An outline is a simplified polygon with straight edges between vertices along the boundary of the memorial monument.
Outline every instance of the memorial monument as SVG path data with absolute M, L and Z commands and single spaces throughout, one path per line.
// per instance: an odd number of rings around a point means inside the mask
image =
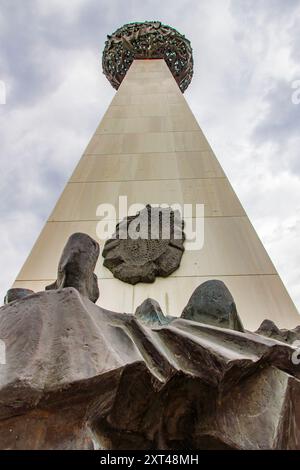
M 0 366 L 0 449 L 300 449 L 300 372 L 298 348 L 300 340 L 300 317 L 278 274 L 189 107 L 183 95 L 194 75 L 191 43 L 175 29 L 156 21 L 125 25 L 107 38 L 103 54 L 103 72 L 117 92 L 71 177 L 0 310 L 0 338 L 6 346 L 6 364 Z M 196 247 L 191 245 L 190 228 L 203 227 L 203 243 Z M 113 217 L 108 210 L 105 220 L 110 229 L 108 236 L 102 238 L 103 208 L 117 208 Z M 177 208 L 185 205 L 193 208 L 188 216 Z M 119 210 L 125 199 L 130 212 Z M 194 209 L 200 204 L 205 208 L 202 214 Z

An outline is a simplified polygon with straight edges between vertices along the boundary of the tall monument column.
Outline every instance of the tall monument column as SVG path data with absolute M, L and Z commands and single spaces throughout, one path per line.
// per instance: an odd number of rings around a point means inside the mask
M 276 270 L 257 235 L 218 161 L 182 94 L 191 81 L 193 70 L 192 50 L 189 41 L 171 28 L 152 21 L 152 23 L 125 25 L 108 38 L 103 55 L 104 72 L 114 87 L 118 90 L 55 207 L 16 280 L 14 287 L 22 286 L 38 292 L 56 279 L 56 269 L 62 249 L 70 235 L 75 232 L 84 232 L 97 239 L 102 248 L 105 240 L 98 237 L 97 229 L 100 218 L 96 211 L 100 203 L 112 204 L 118 210 L 120 196 L 126 196 L 128 204 L 192 204 L 194 217 L 196 204 L 204 204 L 204 245 L 196 251 L 185 250 L 179 268 L 166 278 L 157 277 L 153 284 L 139 283 L 131 285 L 115 278 L 112 272 L 103 265 L 103 257 L 99 257 L 96 269 L 101 294 L 99 305 L 108 309 L 121 312 L 133 312 L 146 297 L 155 298 L 167 315 L 179 315 L 196 287 L 207 280 L 216 279 L 222 280 L 232 293 L 245 326 L 253 331 L 267 317 L 282 327 L 295 327 L 299 322 L 299 315 Z

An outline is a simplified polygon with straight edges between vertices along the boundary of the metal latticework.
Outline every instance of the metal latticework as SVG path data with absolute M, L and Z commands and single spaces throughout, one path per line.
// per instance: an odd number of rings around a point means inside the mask
M 149 22 L 127 24 L 116 30 L 111 36 L 107 36 L 102 61 L 103 71 L 107 78 L 115 89 L 117 90 L 134 59 L 164 59 L 173 75 L 182 92 L 186 90 L 191 81 L 193 73 L 193 63 L 192 50 L 190 41 L 174 29 L 154 20 Z

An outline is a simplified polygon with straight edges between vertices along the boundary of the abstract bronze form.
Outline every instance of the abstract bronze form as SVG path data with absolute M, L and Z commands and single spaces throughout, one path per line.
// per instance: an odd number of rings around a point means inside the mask
M 169 26 L 164 25 L 158 21 L 150 21 L 148 22 L 127 24 L 116 30 L 112 35 L 107 37 L 103 54 L 102 64 L 104 73 L 114 88 L 117 90 L 121 83 L 134 59 L 165 59 L 168 66 L 182 92 L 186 90 L 191 81 L 193 73 L 193 62 L 192 51 L 190 43 L 184 36 Z
M 110 229 L 112 222 L 127 215 L 125 204 L 131 207 L 135 204 L 180 204 L 188 220 L 192 222 L 191 229 L 198 227 L 194 237 L 185 246 L 194 250 L 183 254 L 182 266 L 167 279 L 157 277 L 153 286 L 144 283 L 131 286 L 124 282 L 118 282 L 105 267 L 99 266 L 97 272 L 99 285 L 103 281 L 105 286 L 101 296 L 101 305 L 109 310 L 132 312 L 137 308 L 136 300 L 151 297 L 158 299 L 172 312 L 181 312 L 197 283 L 210 279 L 224 280 L 239 303 L 239 313 L 246 327 L 254 332 L 265 318 L 270 318 L 280 327 L 293 328 L 300 322 L 298 313 L 274 266 L 251 224 L 247 215 L 182 93 L 167 64 L 169 58 L 183 57 L 183 78 L 191 63 L 191 52 L 188 42 L 171 29 L 158 22 L 131 24 L 120 29 L 120 34 L 109 38 L 104 55 L 104 68 L 112 80 L 116 77 L 117 84 L 124 78 L 77 166 L 17 277 L 13 287 L 24 287 L 36 291 L 57 279 L 55 260 L 59 259 L 64 241 L 71 233 L 85 231 L 94 238 L 96 232 L 102 240 L 106 237 L 106 217 L 99 219 L 109 204 L 109 231 L 113 233 L 115 225 Z M 134 60 L 125 76 L 126 71 L 140 44 L 143 50 L 141 55 L 150 58 Z M 168 58 L 152 59 L 159 43 Z M 116 271 L 121 270 L 122 259 L 115 259 L 117 266 Z M 182 52 L 177 52 L 177 39 L 182 45 Z M 203 205 L 204 213 L 198 211 L 198 203 Z M 131 274 L 127 282 L 137 282 Z M 175 50 L 168 49 L 173 39 Z M 105 261 L 108 267 L 109 252 Z M 155 279 L 152 272 L 149 281 Z M 132 252 L 134 263 L 137 256 Z M 200 238 L 205 241 L 201 247 Z
M 165 317 L 158 303 L 147 298 L 134 314 L 122 314 L 106 310 L 96 305 L 74 287 L 81 285 L 75 277 L 69 277 L 70 286 L 29 295 L 0 308 L 0 339 L 6 343 L 7 364 L 0 366 L 0 449 L 95 449 L 152 449 L 171 450 L 226 449 L 300 449 L 300 366 L 293 359 L 295 348 L 289 343 L 300 338 L 300 328 L 290 331 L 281 331 L 266 320 L 257 333 L 239 331 L 243 325 L 230 322 L 232 312 L 227 309 L 232 300 L 225 286 L 215 281 L 195 291 L 184 313 L 193 311 L 194 322 L 185 318 Z M 66 252 L 78 249 L 78 234 L 68 241 Z M 215 299 L 221 314 L 220 328 L 216 325 Z M 86 264 L 84 255 L 77 265 L 81 272 Z M 227 311 L 228 323 L 225 329 L 223 322 Z M 205 303 L 209 314 L 203 317 Z
M 152 207 L 148 205 L 134 216 L 125 217 L 116 227 L 116 232 L 111 239 L 106 241 L 102 254 L 104 258 L 104 266 L 111 270 L 115 277 L 123 281 L 134 285 L 140 282 L 150 283 L 155 281 L 156 276 L 167 277 L 179 267 L 184 250 L 184 240 L 183 223 L 179 211 L 174 211 L 170 208 Z

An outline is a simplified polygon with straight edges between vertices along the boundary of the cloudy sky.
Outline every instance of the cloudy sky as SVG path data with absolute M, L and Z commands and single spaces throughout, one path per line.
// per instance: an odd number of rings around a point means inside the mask
M 0 81 L 5 83 L 7 93 L 5 106 L 0 104 L 0 155 L 1 161 L 0 198 L 0 294 L 2 298 L 13 282 L 81 154 L 115 92 L 101 72 L 101 55 L 106 35 L 127 22 L 157 19 L 176 28 L 191 40 L 194 53 L 195 69 L 194 78 L 185 96 L 217 155 L 296 304 L 300 309 L 300 105 L 292 103 L 293 83 L 300 78 L 300 0 L 107 0 L 0 0 Z

